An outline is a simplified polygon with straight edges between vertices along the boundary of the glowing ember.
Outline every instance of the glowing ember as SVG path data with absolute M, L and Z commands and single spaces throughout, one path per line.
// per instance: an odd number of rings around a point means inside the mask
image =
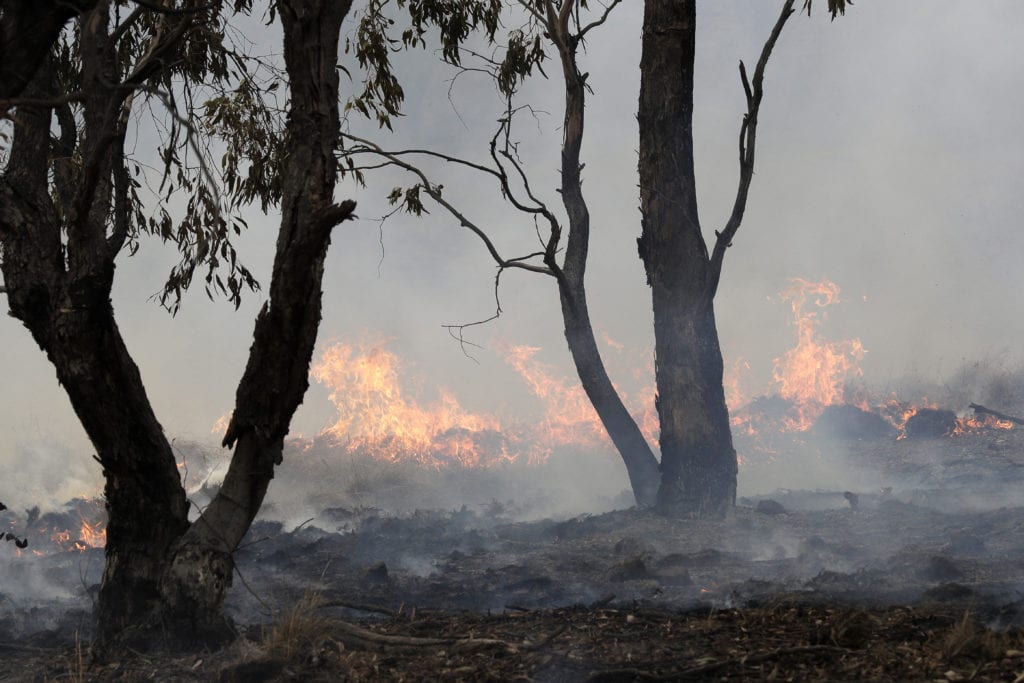
M 969 418 L 958 418 L 956 422 L 956 427 L 952 435 L 959 435 L 980 429 L 992 429 L 1009 430 L 1014 428 L 1014 423 L 1008 420 L 1000 419 L 992 415 L 976 415 Z

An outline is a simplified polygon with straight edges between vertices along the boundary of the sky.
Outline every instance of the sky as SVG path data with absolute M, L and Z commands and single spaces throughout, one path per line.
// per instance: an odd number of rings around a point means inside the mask
M 747 360 L 752 391 L 769 391 L 772 362 L 794 344 L 787 305 L 777 296 L 790 278 L 829 279 L 841 287 L 841 303 L 830 308 L 821 332 L 833 339 L 859 338 L 868 352 L 862 364 L 866 383 L 897 390 L 904 376 L 948 377 L 964 363 L 983 361 L 1015 367 L 1021 360 L 1024 236 L 1019 227 L 1023 143 L 1017 135 L 1024 89 L 1024 5 L 1012 2 L 885 2 L 861 0 L 833 23 L 818 2 L 813 16 L 792 16 L 768 65 L 759 129 L 755 176 L 743 225 L 727 255 L 716 310 L 726 363 Z M 493 314 L 493 264 L 479 241 L 437 210 L 429 217 L 394 216 L 381 226 L 387 191 L 407 178 L 379 174 L 363 188 L 342 183 L 336 197 L 357 199 L 360 219 L 337 228 L 327 261 L 319 352 L 329 343 L 382 339 L 404 359 L 411 386 L 427 402 L 444 386 L 468 409 L 530 419 L 541 410 L 525 385 L 503 360 L 501 349 L 510 343 L 541 347 L 540 359 L 572 378 L 553 281 L 530 273 L 508 273 L 501 288 L 502 318 L 470 333 L 480 347 L 468 358 L 441 325 L 479 320 Z M 649 294 L 634 242 L 639 233 L 636 111 L 642 2 L 625 0 L 590 40 L 579 60 L 594 91 L 587 108 L 584 184 L 593 219 L 588 288 L 595 331 L 625 347 L 606 351 L 614 379 L 626 384 L 649 363 L 652 340 Z M 119 262 L 113 301 L 121 329 L 167 434 L 175 439 L 211 439 L 210 428 L 231 407 L 263 294 L 250 295 L 238 310 L 193 291 L 174 319 L 151 300 L 173 262 L 170 251 L 153 240 Z M 1 499 L 75 495 L 100 482 L 93 452 L 43 354 L 16 319 L 0 317 L 0 458 L 7 465 Z M 782 3 L 720 0 L 699 2 L 694 123 L 700 214 L 707 236 L 725 223 L 735 192 L 738 172 L 736 140 L 744 104 L 737 63 L 754 63 Z M 470 74 L 456 80 L 428 49 L 398 60 L 408 101 L 393 133 L 382 133 L 355 119 L 349 125 L 388 148 L 427 147 L 482 161 L 501 106 L 491 85 Z M 540 113 L 521 122 L 522 155 L 535 188 L 556 207 L 561 81 L 552 62 L 547 75 L 526 85 L 522 96 Z M 505 254 L 534 250 L 533 225 L 502 202 L 494 185 L 475 176 L 432 167 L 448 198 L 488 229 Z M 265 284 L 269 274 L 278 216 L 251 211 L 239 252 Z M 325 389 L 314 382 L 292 426 L 297 433 L 314 434 L 336 418 Z M 266 53 L 279 52 L 276 33 L 255 23 L 244 28 Z

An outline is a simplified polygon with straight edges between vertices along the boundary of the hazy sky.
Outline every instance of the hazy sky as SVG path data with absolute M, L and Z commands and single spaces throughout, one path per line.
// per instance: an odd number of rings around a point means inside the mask
M 727 257 L 716 311 L 727 362 L 743 357 L 751 363 L 753 384 L 767 389 L 773 358 L 783 354 L 793 341 L 787 306 L 777 298 L 788 278 L 829 279 L 841 286 L 843 303 L 831 309 L 824 333 L 835 338 L 859 337 L 869 352 L 863 364 L 867 382 L 885 385 L 908 373 L 947 375 L 965 360 L 994 357 L 1018 363 L 1024 330 L 1020 181 L 1024 163 L 1018 132 L 1024 83 L 1024 5 L 1013 2 L 860 2 L 833 23 L 822 10 L 791 18 L 769 64 L 760 118 L 756 172 L 744 223 Z M 321 344 L 383 336 L 403 356 L 424 400 L 446 385 L 467 408 L 528 417 L 536 412 L 528 392 L 498 353 L 501 342 L 542 346 L 542 359 L 571 374 L 553 282 L 532 274 L 511 273 L 504 279 L 502 319 L 476 331 L 472 339 L 486 346 L 469 361 L 440 325 L 476 320 L 492 313 L 493 266 L 479 242 L 436 210 L 430 220 L 395 216 L 383 229 L 383 256 L 376 218 L 386 210 L 382 199 L 396 180 L 371 177 L 367 188 L 339 187 L 338 196 L 358 199 L 360 220 L 337 229 L 328 259 Z M 628 347 L 620 358 L 610 350 L 609 363 L 624 382 L 651 346 L 650 302 L 635 244 L 639 229 L 636 163 L 641 1 L 626 0 L 590 41 L 580 60 L 594 90 L 587 112 L 584 185 L 593 218 L 589 287 L 595 329 Z M 150 300 L 171 265 L 168 251 L 154 241 L 120 262 L 114 300 L 119 323 L 168 435 L 205 438 L 216 419 L 231 407 L 262 295 L 251 296 L 236 313 L 227 302 L 207 302 L 200 290 L 189 295 L 175 320 Z M 0 319 L 0 367 L 5 387 L 0 396 L 0 448 L 7 491 L 30 491 L 41 485 L 73 487 L 99 475 L 91 451 L 49 364 L 17 320 Z M 695 130 L 701 218 L 708 236 L 725 222 L 737 185 L 736 139 L 744 101 L 736 67 L 740 59 L 753 63 L 782 3 L 715 0 L 699 3 Z M 450 72 L 424 52 L 402 61 L 408 115 L 395 123 L 395 134 L 376 137 L 385 147 L 432 146 L 483 161 L 500 104 L 488 83 L 467 77 L 453 87 L 454 110 L 447 97 Z M 523 96 L 546 114 L 519 129 L 534 185 L 555 206 L 562 83 L 552 62 L 548 74 L 527 87 Z M 504 252 L 533 250 L 532 224 L 501 203 L 492 183 L 440 169 L 446 195 L 492 232 Z M 252 214 L 241 255 L 267 281 L 278 216 Z M 294 426 L 308 435 L 333 420 L 325 389 L 313 384 Z M 253 32 L 256 42 L 276 40 L 272 31 Z M 353 120 L 353 130 L 371 130 Z

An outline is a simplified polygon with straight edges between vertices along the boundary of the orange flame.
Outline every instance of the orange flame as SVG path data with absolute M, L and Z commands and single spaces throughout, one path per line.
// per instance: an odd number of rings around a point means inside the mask
M 539 448 L 546 457 L 554 447 L 574 445 L 579 446 L 600 446 L 606 443 L 606 434 L 597 414 L 579 383 L 554 377 L 551 368 L 535 361 L 534 356 L 541 350 L 537 347 L 521 345 L 508 347 L 505 354 L 506 361 L 514 368 L 545 407 L 545 416 L 538 428 L 541 438 L 537 440 Z
M 518 461 L 534 464 L 544 461 L 558 448 L 608 449 L 610 443 L 595 410 L 577 380 L 558 376 L 554 369 L 535 360 L 540 348 L 525 346 L 507 346 L 502 350 L 506 360 L 523 380 L 542 406 L 543 418 L 529 423 L 505 423 L 494 415 L 466 412 L 450 392 L 440 388 L 438 400 L 428 404 L 417 401 L 402 388 L 402 361 L 381 342 L 350 345 L 343 343 L 332 344 L 310 370 L 313 378 L 327 386 L 338 413 L 336 422 L 322 430 L 318 438 L 329 439 L 349 453 L 359 452 L 387 461 L 412 461 L 436 467 L 451 465 L 475 467 Z M 658 429 L 652 390 L 640 403 L 638 422 L 645 434 L 656 444 Z
M 330 346 L 312 369 L 312 376 L 331 390 L 329 398 L 338 410 L 338 421 L 321 432 L 321 436 L 334 439 L 349 452 L 363 452 L 378 458 L 393 461 L 406 459 L 437 467 L 450 464 L 469 466 L 492 465 L 512 459 L 503 440 L 500 422 L 492 416 L 471 413 L 463 410 L 456 399 L 443 388 L 436 403 L 424 406 L 406 395 L 399 381 L 400 362 L 396 355 L 387 350 L 379 343 L 355 347 L 340 343 Z
M 992 415 L 977 415 L 967 418 L 958 418 L 953 433 L 954 436 L 962 435 L 975 430 L 984 429 L 991 429 L 1010 430 L 1014 428 L 1014 423 L 1008 420 L 1000 419 Z
M 79 541 L 88 547 L 93 548 L 102 548 L 106 546 L 107 534 L 105 526 L 102 522 L 91 524 L 82 518 L 82 523 L 79 532 Z
M 817 333 L 824 315 L 814 310 L 804 310 L 811 298 L 815 306 L 822 308 L 838 303 L 840 290 L 837 285 L 827 280 L 816 283 L 795 277 L 779 296 L 790 302 L 797 334 L 797 344 L 781 358 L 775 358 L 773 376 L 779 387 L 779 394 L 796 405 L 798 418 L 789 422 L 789 428 L 800 431 L 808 430 L 825 406 L 843 403 L 845 382 L 851 378 L 863 376 L 859 364 L 866 352 L 859 339 L 834 342 L 820 338 Z

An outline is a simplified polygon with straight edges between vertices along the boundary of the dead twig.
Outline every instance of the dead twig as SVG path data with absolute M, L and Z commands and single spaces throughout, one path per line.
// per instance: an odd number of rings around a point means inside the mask
M 527 651 L 534 651 L 539 650 L 551 644 L 556 639 L 569 629 L 569 625 L 563 625 L 555 630 L 547 636 L 536 642 L 530 643 L 523 646 L 523 649 Z
M 518 647 L 503 640 L 482 638 L 429 638 L 398 635 L 382 634 L 345 622 L 333 622 L 332 625 L 337 632 L 338 637 L 348 646 L 372 650 L 381 650 L 431 647 L 436 648 L 448 648 L 452 651 L 463 653 L 489 649 L 502 650 L 509 654 L 514 654 L 520 651 Z
M 332 600 L 318 604 L 318 609 L 334 607 L 339 607 L 364 612 L 381 614 L 391 617 L 396 617 L 400 615 L 397 611 L 381 606 L 356 603 L 342 600 Z

